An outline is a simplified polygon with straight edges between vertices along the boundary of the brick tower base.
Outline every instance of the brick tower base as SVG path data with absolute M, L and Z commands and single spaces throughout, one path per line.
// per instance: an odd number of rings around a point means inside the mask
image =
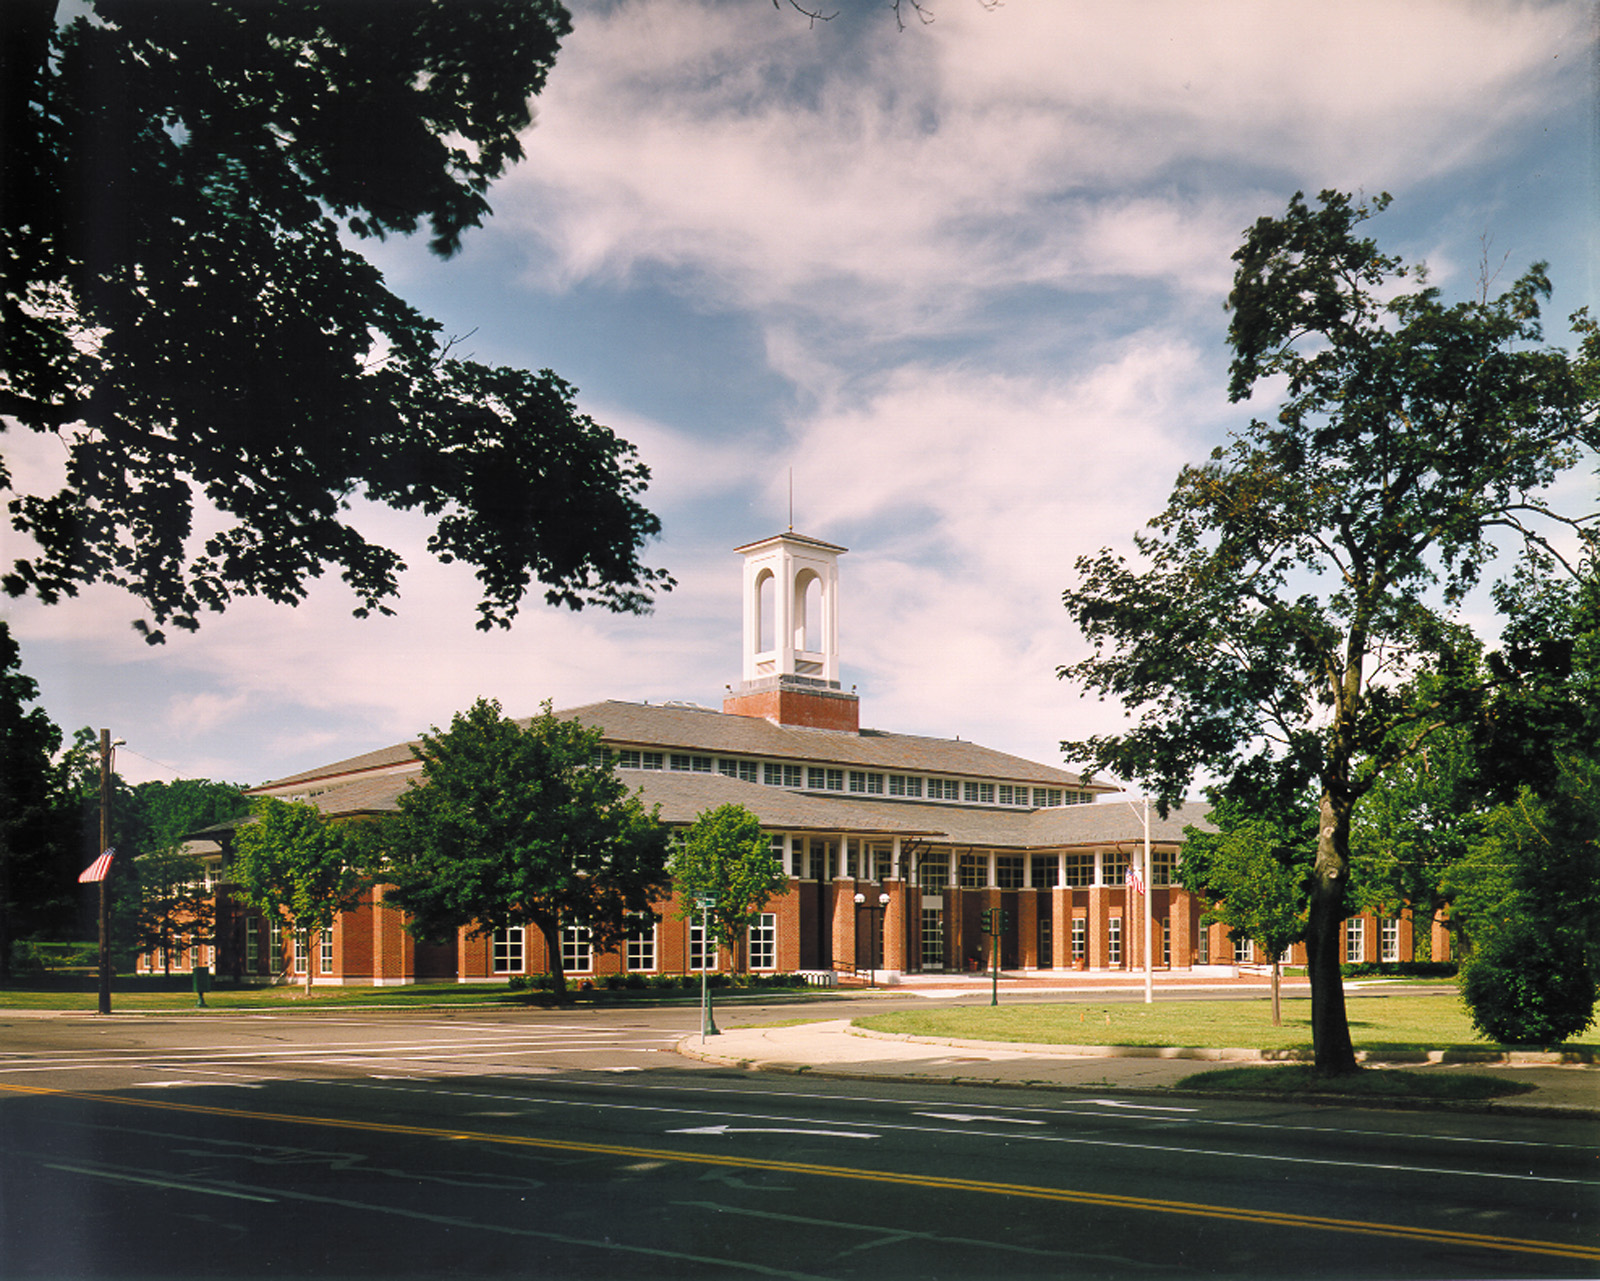
M 859 698 L 854 692 L 847 693 L 821 682 L 809 683 L 805 679 L 784 676 L 743 684 L 724 698 L 722 709 L 725 714 L 765 718 L 778 724 L 844 731 L 859 732 Z

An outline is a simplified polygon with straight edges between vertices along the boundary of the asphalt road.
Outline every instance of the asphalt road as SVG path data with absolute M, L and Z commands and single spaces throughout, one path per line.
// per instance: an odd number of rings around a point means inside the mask
M 696 1016 L 685 1010 L 383 1017 L 354 1014 L 0 1021 L 0 1275 L 7 1277 L 725 1277 L 1593 1277 L 1600 1274 L 1600 1126 L 1539 1118 L 1301 1108 L 1278 1104 L 819 1081 L 710 1068 L 670 1052 Z

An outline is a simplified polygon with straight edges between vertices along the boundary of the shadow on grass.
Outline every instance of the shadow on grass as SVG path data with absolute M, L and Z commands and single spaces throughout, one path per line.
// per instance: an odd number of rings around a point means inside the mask
M 1477 1100 L 1528 1093 L 1537 1087 L 1525 1082 L 1487 1075 L 1460 1075 L 1390 1069 L 1364 1068 L 1351 1075 L 1319 1076 L 1309 1063 L 1279 1066 L 1249 1066 L 1214 1070 L 1194 1074 L 1178 1082 L 1177 1089 L 1292 1097 L 1298 1095 L 1337 1095 L 1355 1098 L 1453 1100 Z

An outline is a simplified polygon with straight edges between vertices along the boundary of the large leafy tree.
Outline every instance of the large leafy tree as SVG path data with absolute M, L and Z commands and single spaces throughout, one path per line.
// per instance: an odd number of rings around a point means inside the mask
M 241 816 L 249 812 L 250 802 L 238 785 L 204 779 L 178 779 L 171 782 L 146 782 L 134 787 L 131 799 L 140 827 L 140 853 L 179 848 L 193 832 Z
M 740 804 L 728 804 L 702 813 L 673 843 L 668 868 L 674 888 L 682 900 L 682 916 L 699 918 L 703 911 L 696 905 L 700 899 L 711 899 L 716 904 L 707 911 L 712 937 L 739 957 L 745 930 L 773 896 L 783 892 L 789 882 L 781 860 L 762 831 L 758 817 Z
M 1484 720 L 1476 722 L 1445 725 L 1435 730 L 1413 751 L 1396 753 L 1399 758 L 1361 799 L 1352 821 L 1351 854 L 1354 871 L 1362 885 L 1364 902 L 1390 917 L 1408 909 L 1412 919 L 1412 961 L 1432 960 L 1432 926 L 1452 900 L 1447 878 L 1479 836 L 1495 790 L 1487 777 L 1475 744 Z M 1423 712 L 1440 697 L 1439 679 L 1433 672 L 1420 673 L 1401 693 Z M 1456 676 L 1478 690 L 1487 686 L 1487 674 L 1480 663 L 1467 662 Z M 1406 724 L 1400 730 L 1404 742 L 1414 731 Z
M 139 951 L 154 951 L 159 957 L 163 972 L 170 973 L 174 954 L 213 939 L 216 930 L 216 896 L 205 884 L 203 862 L 178 847 L 162 847 L 141 855 L 136 866 L 136 945 Z
M 1282 217 L 1260 219 L 1245 235 L 1230 296 L 1231 398 L 1243 401 L 1264 381 L 1283 396 L 1271 421 L 1254 420 L 1201 465 L 1183 467 L 1166 509 L 1136 539 L 1138 565 L 1109 550 L 1078 560 L 1079 581 L 1063 598 L 1094 651 L 1061 673 L 1138 713 L 1129 730 L 1063 746 L 1090 766 L 1147 781 L 1165 806 L 1180 800 L 1196 773 L 1276 775 L 1279 788 L 1309 783 L 1319 797 L 1318 843 L 1309 881 L 1306 932 L 1317 1071 L 1356 1071 L 1340 976 L 1340 927 L 1350 909 L 1351 822 L 1357 804 L 1391 766 L 1417 751 L 1442 727 L 1471 717 L 1482 691 L 1448 678 L 1436 700 L 1418 707 L 1392 688 L 1422 667 L 1451 676 L 1468 662 L 1470 645 L 1450 615 L 1508 535 L 1546 549 L 1548 533 L 1576 522 L 1549 507 L 1548 487 L 1596 437 L 1592 377 L 1600 352 L 1592 322 L 1579 313 L 1579 355 L 1544 346 L 1539 309 L 1551 286 L 1538 264 L 1503 293 L 1449 305 L 1430 287 L 1404 291 L 1405 267 L 1361 231 L 1389 197 L 1363 204 L 1330 190 L 1312 207 L 1297 193 Z
M 154 949 L 161 954 L 163 967 L 169 969 L 172 954 L 213 938 L 216 919 L 216 892 L 205 884 L 203 862 L 185 850 L 186 838 L 200 829 L 244 815 L 250 804 L 238 786 L 201 779 L 181 779 L 170 782 L 146 782 L 135 787 L 130 798 L 139 831 L 136 877 L 137 946 L 142 950 Z
M 1208 906 L 1201 924 L 1223 923 L 1234 940 L 1249 939 L 1271 959 L 1271 1006 L 1273 1026 L 1281 1026 L 1281 966 L 1284 953 L 1304 936 L 1307 913 L 1306 884 L 1316 846 L 1314 807 L 1290 805 L 1271 815 L 1252 805 L 1220 799 L 1209 815 L 1212 830 L 1187 828 L 1178 880 Z
M 614 761 L 601 749 L 599 731 L 556 717 L 547 702 L 540 715 L 521 725 L 503 716 L 499 703 L 481 698 L 445 730 L 423 735 L 418 753 L 423 765 L 423 781 L 401 794 L 399 815 L 389 831 L 390 861 L 382 876 L 394 886 L 387 900 L 412 915 L 407 927 L 420 937 L 440 940 L 464 925 L 480 936 L 513 927 L 533 925 L 544 937 L 558 995 L 566 992 L 560 936 L 568 926 L 583 930 L 595 950 L 609 951 L 625 938 L 630 918 L 647 911 L 665 885 L 668 832 L 616 774 Z
M 632 447 L 576 409 L 573 389 L 557 377 L 453 359 L 436 326 L 395 295 L 349 241 L 428 228 L 434 251 L 449 255 L 489 212 L 485 190 L 522 153 L 518 137 L 570 24 L 555 0 L 196 0 L 181 5 L 122 0 L 10 0 L 0 8 L 0 230 L 1 296 L 0 427 L 56 434 L 64 444 L 65 476 L 10 500 L 10 522 L 34 544 L 0 579 L 8 592 L 54 601 L 98 580 L 126 587 L 152 616 L 136 623 L 152 642 L 245 594 L 293 603 L 330 567 L 350 584 L 359 614 L 388 610 L 403 564 L 395 550 L 367 541 L 348 516 L 353 497 L 433 517 L 430 551 L 474 565 L 482 587 L 479 626 L 507 625 L 535 581 L 549 602 L 637 612 L 671 581 L 637 559 L 659 522 L 637 501 L 649 478 Z
M 1464 944 L 1463 993 L 1476 1026 L 1498 1041 L 1546 1043 L 1558 1041 L 1590 1026 L 1600 977 L 1600 578 L 1592 539 L 1573 579 L 1526 572 L 1501 589 L 1502 602 L 1516 614 L 1504 637 L 1507 653 L 1521 657 L 1522 678 L 1499 688 L 1477 748 L 1485 781 L 1507 795 L 1488 815 L 1464 856 L 1446 872 L 1444 882 Z
M 237 829 L 229 875 L 239 899 L 273 916 L 287 918 L 293 931 L 304 938 L 307 949 L 306 987 L 309 994 L 316 969 L 311 950 L 323 931 L 330 930 L 340 914 L 356 906 L 370 882 L 364 873 L 365 849 L 356 823 L 328 819 L 312 804 L 263 797 L 255 803 L 254 821 Z
M 56 809 L 58 774 L 53 758 L 61 743 L 60 731 L 42 707 L 31 706 L 38 698 L 37 683 L 21 671 L 19 649 L 4 622 L 0 622 L 0 983 L 10 982 L 15 923 L 31 917 L 43 900 L 58 896 L 61 889 L 52 871 L 59 863 L 53 819 Z
M 1488 816 L 1481 838 L 1445 875 L 1466 946 L 1461 978 L 1463 996 L 1475 1026 L 1492 1040 L 1514 1044 L 1551 1044 L 1581 1032 L 1592 1023 L 1600 974 L 1600 759 L 1575 755 L 1564 760 L 1558 774 L 1540 792 L 1528 787 Z

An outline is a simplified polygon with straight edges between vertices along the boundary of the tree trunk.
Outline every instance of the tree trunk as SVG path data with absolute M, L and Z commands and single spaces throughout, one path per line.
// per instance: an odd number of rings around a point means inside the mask
M 1350 805 L 1325 792 L 1320 805 L 1321 816 L 1317 854 L 1313 872 L 1306 938 L 1315 1070 L 1318 1075 L 1346 1075 L 1358 1070 L 1348 1026 L 1341 972 L 1342 950 L 1341 928 L 1346 916 L 1345 886 L 1349 863 Z
M 567 991 L 561 949 L 560 925 L 556 920 L 539 918 L 533 921 L 545 940 L 547 956 L 549 961 L 553 992 L 557 1001 L 566 1001 Z
M 1428 962 L 1432 961 L 1432 928 L 1435 914 L 1430 910 L 1424 915 L 1420 913 L 1418 908 L 1413 905 L 1411 913 L 1412 933 L 1412 962 Z
M 1281 1003 L 1280 999 L 1281 983 L 1281 959 L 1280 955 L 1274 955 L 1272 965 L 1272 978 L 1271 982 L 1272 1002 L 1272 1023 L 1274 1027 L 1281 1027 Z
M 9 842 L 0 830 L 0 985 L 9 987 L 12 977 L 12 944 L 10 918 L 10 876 L 11 862 Z

